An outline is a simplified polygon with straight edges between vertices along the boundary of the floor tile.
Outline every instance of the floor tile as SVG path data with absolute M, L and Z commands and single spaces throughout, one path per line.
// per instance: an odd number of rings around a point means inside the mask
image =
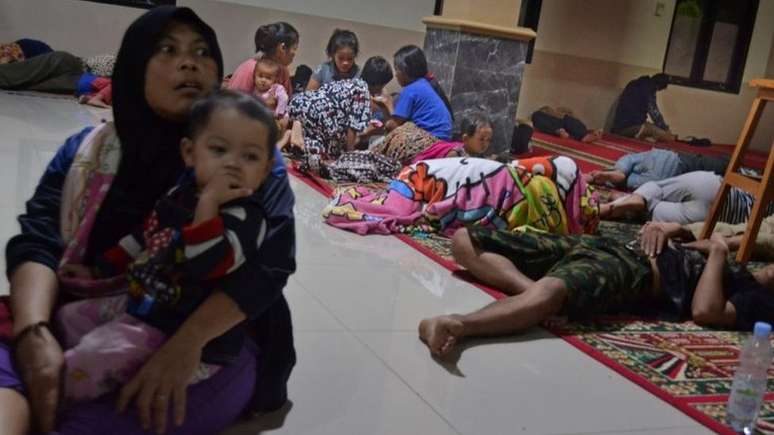
M 452 435 L 457 433 L 363 345 L 347 332 L 303 332 L 295 334 L 299 362 L 293 373 L 289 388 L 289 395 L 293 405 L 280 428 L 269 429 L 273 422 L 270 415 L 232 428 L 222 435 L 271 434 L 300 434 L 331 435 L 354 434 L 385 435 L 392 434 Z
M 542 329 L 533 329 L 529 333 L 510 339 L 469 342 L 456 363 L 440 364 L 429 356 L 426 348 L 414 334 L 393 332 L 360 332 L 355 334 L 366 344 L 411 387 L 463 434 L 475 435 L 524 433 L 529 434 L 550 434 L 606 431 L 615 433 L 652 427 L 662 428 L 699 426 L 696 422 Z

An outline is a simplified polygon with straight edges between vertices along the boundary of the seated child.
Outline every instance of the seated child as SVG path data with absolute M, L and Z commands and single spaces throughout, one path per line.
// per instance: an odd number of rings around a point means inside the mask
M 289 98 L 285 88 L 277 82 L 281 66 L 275 61 L 268 58 L 262 58 L 257 61 L 254 72 L 254 80 L 255 84 L 254 91 L 255 96 L 261 99 L 267 107 L 274 111 L 275 118 L 280 118 L 284 116 L 286 112 Z
M 311 91 L 319 89 L 322 85 L 339 80 L 347 80 L 357 78 L 360 74 L 360 69 L 356 62 L 359 51 L 359 43 L 356 34 L 348 30 L 336 29 L 331 36 L 326 48 L 326 54 L 329 60 L 319 65 L 313 73 L 306 89 Z
M 467 117 L 462 120 L 461 130 L 458 137 L 459 141 L 447 142 L 443 141 L 435 144 L 420 153 L 413 159 L 412 164 L 423 160 L 451 157 L 486 157 L 485 154 L 491 142 L 493 133 L 492 124 L 488 117 L 482 114 L 477 114 L 471 117 Z
M 128 282 L 128 294 L 65 304 L 57 316 L 57 326 L 62 335 L 65 348 L 65 397 L 72 401 L 88 400 L 108 392 L 129 381 L 145 362 L 214 291 L 236 294 L 243 285 L 231 278 L 232 273 L 256 258 L 267 230 L 263 207 L 256 193 L 272 169 L 277 129 L 273 116 L 252 96 L 222 89 L 193 105 L 187 135 L 181 142 L 182 157 L 189 170 L 172 190 L 157 203 L 142 229 L 121 239 L 118 245 L 98 258 L 93 269 L 79 264 L 63 264 L 58 272 L 63 281 L 78 279 L 88 282 L 99 278 L 125 275 Z M 245 333 L 242 328 L 235 328 L 205 346 L 202 364 L 193 382 L 200 381 L 214 374 L 220 366 L 233 359 L 241 348 Z

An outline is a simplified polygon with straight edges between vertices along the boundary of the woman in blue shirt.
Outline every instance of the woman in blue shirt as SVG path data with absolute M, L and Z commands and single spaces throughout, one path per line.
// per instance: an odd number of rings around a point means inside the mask
M 403 88 L 396 102 L 392 101 L 388 96 L 373 97 L 375 102 L 392 116 L 386 124 L 386 128 L 391 131 L 407 122 L 411 122 L 440 140 L 451 140 L 453 125 L 453 117 L 450 102 L 437 81 L 429 72 L 425 55 L 419 47 L 412 45 L 408 45 L 398 50 L 394 57 L 394 65 L 396 73 L 396 79 Z

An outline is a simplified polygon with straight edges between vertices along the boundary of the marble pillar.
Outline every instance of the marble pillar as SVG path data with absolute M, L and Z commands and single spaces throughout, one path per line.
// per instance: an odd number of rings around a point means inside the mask
M 428 28 L 424 44 L 424 48 L 430 69 L 450 99 L 455 119 L 455 131 L 459 130 L 461 119 L 473 112 L 482 112 L 488 115 L 493 123 L 493 138 L 490 152 L 501 152 L 509 149 L 513 130 L 525 63 L 528 41 L 469 33 L 463 30 L 436 28 Z

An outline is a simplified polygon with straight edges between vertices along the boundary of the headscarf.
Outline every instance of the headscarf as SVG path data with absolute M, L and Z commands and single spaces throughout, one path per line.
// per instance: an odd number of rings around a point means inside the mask
M 173 22 L 188 24 L 198 31 L 209 46 L 210 52 L 218 67 L 218 84 L 222 78 L 223 70 L 222 55 L 213 29 L 200 19 L 189 7 L 160 6 L 150 10 L 132 23 L 125 33 L 116 60 L 113 76 L 113 111 L 116 130 L 121 143 L 122 159 L 117 176 L 99 214 L 90 239 L 87 257 L 102 253 L 115 244 L 120 237 L 136 229 L 152 209 L 157 199 L 176 182 L 184 167 L 178 147 L 184 131 L 184 124 L 163 119 L 152 110 L 145 99 L 145 83 L 147 66 L 164 31 Z

